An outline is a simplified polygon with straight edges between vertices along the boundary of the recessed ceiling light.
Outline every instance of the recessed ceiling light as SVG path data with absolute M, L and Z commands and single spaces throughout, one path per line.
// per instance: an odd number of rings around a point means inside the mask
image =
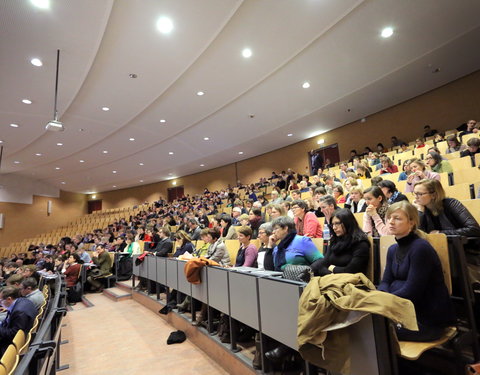
M 108 154 L 108 151 L 107 150 L 103 150 L 102 153 L 104 154 Z
M 42 156 L 42 154 L 41 153 L 37 153 L 34 155 L 38 156 Z
M 138 181 L 142 183 L 145 181 L 141 179 L 141 180 Z
M 167 153 L 170 155 L 171 155 L 175 154 L 172 152 Z
M 59 146 L 63 146 L 63 143 L 58 143 L 55 145 Z
M 241 151 L 237 153 L 240 155 L 242 155 L 244 153 Z
M 35 6 L 42 9 L 48 9 L 50 6 L 50 1 L 48 0 L 30 0 L 31 4 Z
M 55 167 L 56 170 L 60 170 L 60 167 Z
M 310 87 L 310 83 L 308 82 L 304 82 L 302 85 L 303 88 L 306 89 Z
M 250 48 L 246 48 L 242 50 L 242 56 L 245 58 L 250 58 L 252 55 L 252 50 Z
M 1 144 L 5 141 L 2 140 L 0 140 L 0 144 Z
M 144 166 L 144 163 L 139 163 L 140 166 Z
M 114 185 L 111 187 L 115 188 L 118 186 Z
M 61 184 L 66 184 L 66 182 L 62 181 Z
M 207 137 L 202 138 L 206 141 L 207 141 L 211 138 Z
M 159 31 L 164 34 L 169 34 L 173 29 L 173 23 L 171 19 L 167 17 L 164 16 L 159 18 L 156 24 L 156 26 Z
M 292 135 L 294 134 L 290 133 L 286 135 L 289 137 L 294 136 Z
M 108 111 L 111 109 L 108 107 L 102 107 L 102 110 L 104 111 Z
M 204 164 L 200 164 L 200 167 L 204 167 L 205 165 Z
M 134 79 L 138 77 L 138 75 L 134 73 L 130 73 L 129 75 L 129 79 L 130 78 Z
M 112 173 L 116 174 L 118 172 L 115 170 L 113 170 Z
M 135 141 L 135 138 L 131 137 L 133 138 L 129 138 L 129 141 Z
M 202 91 L 198 91 L 197 94 L 199 96 L 203 96 L 204 94 L 204 92 Z
M 167 121 L 164 119 L 160 119 L 160 123 L 164 123 Z
M 79 128 L 79 132 L 83 132 L 85 130 L 83 128 Z
M 17 128 L 20 126 L 17 124 L 12 123 L 11 122 L 10 127 Z
M 30 60 L 31 64 L 38 67 L 42 66 L 43 64 L 41 60 L 37 58 L 34 58 Z
M 32 101 L 28 99 L 22 99 L 22 102 L 25 104 L 32 104 Z
M 82 160 L 79 160 L 80 163 L 84 163 L 86 161 Z
M 381 36 L 384 38 L 388 38 L 392 36 L 393 34 L 393 28 L 391 27 L 385 27 L 381 32 Z
M 20 164 L 20 161 L 14 161 L 14 164 Z

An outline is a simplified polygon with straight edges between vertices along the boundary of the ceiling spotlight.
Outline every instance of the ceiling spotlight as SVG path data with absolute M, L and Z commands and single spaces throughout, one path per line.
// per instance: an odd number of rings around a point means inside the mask
M 30 60 L 31 64 L 38 67 L 42 66 L 43 64 L 41 60 L 37 58 L 34 58 Z
M 58 83 L 59 71 L 60 51 L 61 50 L 57 49 L 56 73 L 55 89 L 54 102 L 54 107 L 53 120 L 52 120 L 46 124 L 45 129 L 48 131 L 52 131 L 56 132 L 60 131 L 64 131 L 64 127 L 62 122 L 60 122 L 58 118 L 57 105 Z
M 141 180 L 138 181 L 142 183 L 145 181 L 141 179 Z
M 384 38 L 388 38 L 392 36 L 393 34 L 393 28 L 391 27 L 385 27 L 381 32 L 381 36 Z
M 207 137 L 202 138 L 206 141 L 207 141 L 211 138 Z
M 159 31 L 164 34 L 169 34 L 173 29 L 173 22 L 168 17 L 164 17 L 164 16 L 159 18 L 156 24 L 156 26 Z
M 131 137 L 133 138 L 129 138 L 129 141 L 135 141 L 135 138 Z
M 28 99 L 22 99 L 22 102 L 25 104 L 32 104 L 32 101 Z
M 55 167 L 56 170 L 60 170 L 60 167 Z
M 245 154 L 241 151 L 237 153 L 240 155 L 242 155 Z
M 86 129 L 80 128 L 78 128 L 80 129 L 77 131 L 82 132 Z
M 10 127 L 17 128 L 20 126 L 17 124 L 12 123 L 11 122 Z
M 204 92 L 202 91 L 198 91 L 197 94 L 197 96 L 203 96 L 204 94 Z
M 294 134 L 290 133 L 286 135 L 289 137 L 294 136 L 292 135 Z
M 303 88 L 305 89 L 310 88 L 310 83 L 308 82 L 304 82 L 302 85 Z
M 366 122 L 366 118 L 362 118 L 360 121 L 361 123 L 365 123 Z
M 108 151 L 107 150 L 103 150 L 102 153 L 104 154 L 108 154 Z
M 129 73 L 129 78 L 130 78 L 134 79 L 138 77 L 137 74 L 131 73 L 130 75 Z
M 200 164 L 200 167 L 204 167 L 205 165 L 204 164 Z
M 118 186 L 114 185 L 111 187 L 115 188 Z
M 171 155 L 175 154 L 172 152 L 167 153 L 170 155 Z
M 115 170 L 113 170 L 112 173 L 115 174 L 118 172 Z
M 30 0 L 31 4 L 41 9 L 48 9 L 50 6 L 50 1 L 48 0 Z
M 79 160 L 80 163 L 84 163 L 86 161 L 82 160 Z
M 108 111 L 111 109 L 108 107 L 102 107 L 102 111 Z
M 59 146 L 63 146 L 63 143 L 58 143 L 55 145 Z
M 323 139 L 319 139 L 317 142 L 317 144 L 324 144 L 325 142 L 325 140 Z
M 164 123 L 167 121 L 164 119 L 160 119 L 160 123 Z
M 246 48 L 242 50 L 242 56 L 245 58 L 250 58 L 252 55 L 252 50 L 250 48 Z
M 139 163 L 139 166 L 144 166 L 144 163 Z
M 38 156 L 42 156 L 42 154 L 41 153 L 37 153 L 34 155 Z
M 66 184 L 66 182 L 62 181 L 61 184 Z
M 14 161 L 14 164 L 20 164 L 20 161 Z
M 2 140 L 0 140 L 0 144 L 1 144 L 5 141 Z
M 172 185 L 176 185 L 176 183 L 178 182 L 174 181 L 173 180 Z

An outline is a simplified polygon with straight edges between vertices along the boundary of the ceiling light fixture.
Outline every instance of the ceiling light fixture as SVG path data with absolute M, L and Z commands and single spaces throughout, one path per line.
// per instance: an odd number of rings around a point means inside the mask
M 133 138 L 129 138 L 129 141 L 135 141 L 135 138 L 131 137 Z
M 252 50 L 250 48 L 246 48 L 242 50 L 242 56 L 245 58 L 250 58 L 252 55 Z
M 32 58 L 30 61 L 32 65 L 39 67 L 41 67 L 43 64 L 41 60 L 37 58 Z
M 198 91 L 197 94 L 197 96 L 203 96 L 205 93 L 202 91 Z
M 22 99 L 22 102 L 25 104 L 32 104 L 32 101 L 28 99 Z
M 211 138 L 207 137 L 202 138 L 206 141 L 207 141 Z
M 55 167 L 56 170 L 60 170 L 60 167 Z
M 167 17 L 164 16 L 159 18 L 156 24 L 157 29 L 163 34 L 169 34 L 173 29 L 173 23 L 171 19 Z
M 84 163 L 86 161 L 82 160 L 79 160 L 80 163 Z
M 111 109 L 108 107 L 102 107 L 102 111 L 108 111 Z
M 241 151 L 237 153 L 240 155 L 242 155 L 245 154 Z
M 55 145 L 59 146 L 63 146 L 63 143 L 58 143 Z
M 12 123 L 11 122 L 10 127 L 17 128 L 20 126 L 17 124 Z
M 204 164 L 200 164 L 200 167 L 204 167 L 205 165 Z
M 172 185 L 176 185 L 177 183 L 178 182 L 174 181 L 173 180 Z
M 43 9 L 48 9 L 50 6 L 50 1 L 48 0 L 30 0 L 31 3 L 38 8 Z
M 138 181 L 142 183 L 145 181 L 141 179 L 141 180 Z
M 115 174 L 118 172 L 115 170 L 113 170 L 112 173 Z
M 171 155 L 175 154 L 172 152 L 167 153 L 170 155 Z
M 394 31 L 392 27 L 385 27 L 381 32 L 381 36 L 384 38 L 388 38 L 392 36 Z
M 62 181 L 61 184 L 66 184 L 66 182 Z
M 41 153 L 37 153 L 34 155 L 38 156 L 42 156 L 42 154 Z
M 58 94 L 59 67 L 60 55 L 60 51 L 61 50 L 57 49 L 56 72 L 55 86 L 54 103 L 54 119 L 47 123 L 45 127 L 46 131 L 52 131 L 56 132 L 60 131 L 64 131 L 64 128 L 63 123 L 58 120 L 57 102 Z
M 302 85 L 303 88 L 305 89 L 310 88 L 310 83 L 308 82 L 304 82 Z
M 20 161 L 14 161 L 14 164 L 20 164 Z
M 129 74 L 129 78 L 130 78 L 134 79 L 138 77 L 137 74 L 131 73 Z
M 1 144 L 5 141 L 2 140 L 0 140 L 0 144 Z
M 167 121 L 164 119 L 160 119 L 160 123 L 164 123 Z
M 115 188 L 118 186 L 114 185 L 111 187 Z
M 294 134 L 290 133 L 286 135 L 289 137 L 294 136 L 292 135 Z
M 317 144 L 324 144 L 325 142 L 326 141 L 322 138 L 323 139 L 319 139 L 317 142 Z
M 139 166 L 144 166 L 144 163 L 139 163 Z
M 102 153 L 104 154 L 108 154 L 108 151 L 107 150 L 103 150 Z

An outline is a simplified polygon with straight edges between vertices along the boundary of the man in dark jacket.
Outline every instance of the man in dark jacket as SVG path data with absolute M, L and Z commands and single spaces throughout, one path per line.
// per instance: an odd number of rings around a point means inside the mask
M 97 267 L 99 271 L 95 271 L 97 274 L 90 274 L 87 278 L 87 282 L 93 287 L 93 291 L 97 291 L 99 292 L 103 291 L 103 286 L 101 282 L 96 279 L 104 277 L 110 274 L 112 265 L 112 259 L 109 254 L 109 253 L 105 251 L 105 246 L 102 244 L 97 245 L 95 252 L 92 255 L 92 261 Z
M 18 331 L 23 330 L 26 334 L 32 328 L 37 311 L 33 303 L 26 298 L 21 298 L 19 289 L 12 286 L 6 286 L 0 293 L 0 299 L 2 302 L 2 306 L 7 309 L 7 315 L 0 325 L 0 355 L 3 355 L 8 346 L 12 341 Z
M 170 252 L 172 252 L 173 244 L 170 238 L 170 232 L 167 227 L 166 229 L 165 227 L 160 229 L 158 235 L 159 233 L 160 240 L 157 245 L 151 252 L 157 256 L 162 257 L 167 257 Z

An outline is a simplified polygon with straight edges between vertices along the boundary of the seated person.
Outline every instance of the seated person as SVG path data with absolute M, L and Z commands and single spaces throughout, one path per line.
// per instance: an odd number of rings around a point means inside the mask
M 272 221 L 273 233 L 269 239 L 268 248 L 274 248 L 273 252 L 274 270 L 277 271 L 283 271 L 283 270 L 287 264 L 304 265 L 310 265 L 315 261 L 323 257 L 311 239 L 307 237 L 298 235 L 295 230 L 295 224 L 293 220 L 286 216 L 281 216 Z M 278 242 L 278 245 L 274 245 Z
M 355 186 L 350 189 L 349 199 L 345 204 L 345 208 L 348 208 L 353 213 L 365 212 L 367 205 L 364 199 L 363 198 L 363 192 L 362 188 L 358 186 Z
M 480 153 L 480 138 L 472 138 L 467 141 L 467 149 L 463 151 L 460 153 L 460 157 L 470 156 L 474 156 L 475 154 Z
M 252 239 L 256 239 L 258 235 L 258 229 L 260 225 L 264 222 L 262 215 L 261 209 L 256 208 L 252 208 L 249 212 L 249 225 L 252 230 Z M 272 212 L 274 206 L 277 206 L 273 204 L 272 207 Z M 279 203 L 278 207 L 282 207 Z
M 169 253 L 171 253 L 173 248 L 173 244 L 170 238 L 170 230 L 166 227 L 162 227 L 161 229 L 160 227 L 158 234 L 160 239 L 155 248 L 151 249 L 151 251 L 149 251 L 149 254 L 153 254 L 160 257 L 167 257 Z
M 357 175 L 359 179 L 367 179 L 371 178 L 371 174 L 369 170 L 364 166 L 362 165 L 358 165 L 356 171 Z
M 425 163 L 430 167 L 433 172 L 438 173 L 452 173 L 453 169 L 448 160 L 443 160 L 440 154 L 436 152 L 430 151 L 425 157 Z
M 424 138 L 426 138 L 431 137 L 436 135 L 439 132 L 435 129 L 431 129 L 429 125 L 425 125 L 424 128 L 424 133 L 425 131 Z
M 220 236 L 220 232 L 216 229 L 212 229 L 208 229 L 206 233 L 203 237 L 205 242 L 209 244 L 208 250 L 205 258 L 212 260 L 218 263 L 223 266 L 230 266 L 230 257 L 225 244 L 223 240 Z
M 392 245 L 388 250 L 387 261 L 383 278 L 378 289 L 412 301 L 415 309 L 419 331 L 411 331 L 404 328 L 397 328 L 397 335 L 400 341 L 433 341 L 440 338 L 444 332 L 444 328 L 453 323 L 455 319 L 452 305 L 445 282 L 440 260 L 437 253 L 429 243 L 421 237 L 421 233 L 417 230 L 419 222 L 418 213 L 415 207 L 406 201 L 402 201 L 391 205 L 387 213 L 387 220 L 390 231 L 395 237 L 397 244 Z
M 134 236 L 130 234 L 126 236 L 125 242 L 125 246 L 124 251 L 128 253 L 132 256 L 136 254 L 141 254 L 143 251 L 143 249 L 140 249 L 140 246 L 138 242 L 134 241 Z
M 344 194 L 343 187 L 341 186 L 335 186 L 333 189 L 333 195 L 335 199 L 337 204 L 340 204 L 345 203 L 346 200 Z
M 20 292 L 21 296 L 26 298 L 30 300 L 35 306 L 38 313 L 45 300 L 43 294 L 38 288 L 38 284 L 34 278 L 30 277 L 23 280 L 20 286 Z
M 231 216 L 226 214 L 222 214 L 220 217 L 221 236 L 222 240 L 226 240 L 237 239 L 237 234 L 235 229 L 233 225 L 232 224 L 232 218 Z
M 103 285 L 98 279 L 110 274 L 112 265 L 112 260 L 108 252 L 106 252 L 104 244 L 98 244 L 95 250 L 92 255 L 92 261 L 97 267 L 93 269 L 98 269 L 98 271 L 90 271 L 90 275 L 87 277 L 87 281 L 90 285 L 93 292 L 103 292 Z
M 250 227 L 246 226 L 242 226 L 237 230 L 238 238 L 240 244 L 240 248 L 237 254 L 236 260 L 235 267 L 257 267 L 257 259 L 258 251 L 255 245 L 251 243 L 252 231 Z
M 469 120 L 467 123 L 467 125 L 466 130 L 463 131 L 459 133 L 459 136 L 462 137 L 465 135 L 474 133 L 476 129 L 476 121 L 474 120 Z
M 467 147 L 460 142 L 456 136 L 457 135 L 451 135 L 447 137 L 447 144 L 448 146 L 445 152 L 447 154 L 465 150 Z
M 78 296 L 74 296 L 74 292 L 73 289 L 76 285 L 79 279 L 81 267 L 81 261 L 80 256 L 76 253 L 72 253 L 69 257 L 64 264 L 64 267 L 61 272 L 65 275 L 65 279 L 67 292 L 67 301 L 70 303 L 74 303 L 78 301 Z
M 37 269 L 35 265 L 27 265 L 21 267 L 23 277 L 26 278 L 33 277 L 36 279 L 37 283 L 39 283 L 41 275 L 37 272 Z
M 380 187 L 384 194 L 387 199 L 388 204 L 391 204 L 404 200 L 408 201 L 408 198 L 403 194 L 398 191 L 394 182 L 389 180 L 384 180 L 379 182 L 377 186 Z
M 399 174 L 398 181 L 400 181 L 407 180 L 407 179 L 411 172 L 410 165 L 411 160 L 409 159 L 405 160 L 403 163 L 402 169 L 404 170 Z
M 351 212 L 347 209 L 339 209 L 333 213 L 332 221 L 333 231 L 333 235 L 330 241 L 330 245 L 324 257 L 314 262 L 311 266 L 315 276 L 322 276 L 333 273 L 356 273 L 361 272 L 366 274 L 370 253 L 370 243 L 367 237 L 359 227 L 357 221 Z
M 178 231 L 175 235 L 176 241 L 176 243 L 180 245 L 176 250 L 174 254 L 173 255 L 174 258 L 176 258 L 183 254 L 187 252 L 191 254 L 193 254 L 195 249 L 188 234 L 184 231 L 180 230 L 182 231 Z
M 308 207 L 306 202 L 300 199 L 292 201 L 292 210 L 295 217 L 294 221 L 296 229 L 296 233 L 301 236 L 304 236 L 314 238 L 322 238 L 322 229 L 315 214 L 312 212 L 308 212 Z
M 2 301 L 2 305 L 7 311 L 7 316 L 0 324 L 0 357 L 5 352 L 8 346 L 12 343 L 13 339 L 18 331 L 21 330 L 28 333 L 32 327 L 37 313 L 37 311 L 33 303 L 28 299 L 20 297 L 20 292 L 18 288 L 11 286 L 7 286 L 0 291 L 0 300 Z
M 274 270 L 273 257 L 273 248 L 268 248 L 269 238 L 273 232 L 271 223 L 264 223 L 260 225 L 258 233 L 258 238 L 260 241 L 260 247 L 258 250 L 257 258 L 258 268 L 272 271 Z
M 410 168 L 412 172 L 408 177 L 406 187 L 404 192 L 413 192 L 414 187 L 415 183 L 423 179 L 433 179 L 440 180 L 440 174 L 426 170 L 425 163 L 420 159 L 415 158 L 411 159 Z
M 416 149 L 423 148 L 426 146 L 424 142 L 424 139 L 420 137 L 415 140 L 416 145 L 415 146 Z
M 377 237 L 390 234 L 388 228 L 385 223 L 385 216 L 389 205 L 385 196 L 379 186 L 372 186 L 364 191 L 364 198 L 368 206 L 367 206 L 363 220 L 363 231 L 369 235 Z
M 380 170 L 380 174 L 391 173 L 397 173 L 398 171 L 398 167 L 394 164 L 390 158 L 386 157 L 382 157 L 381 160 L 381 162 L 382 166 Z
M 74 251 L 76 250 L 77 253 L 79 254 L 80 258 L 83 262 L 84 263 L 91 263 L 91 258 L 89 254 L 84 250 L 86 249 L 82 247 L 77 250 L 77 246 L 75 245 L 71 245 L 74 247 Z

